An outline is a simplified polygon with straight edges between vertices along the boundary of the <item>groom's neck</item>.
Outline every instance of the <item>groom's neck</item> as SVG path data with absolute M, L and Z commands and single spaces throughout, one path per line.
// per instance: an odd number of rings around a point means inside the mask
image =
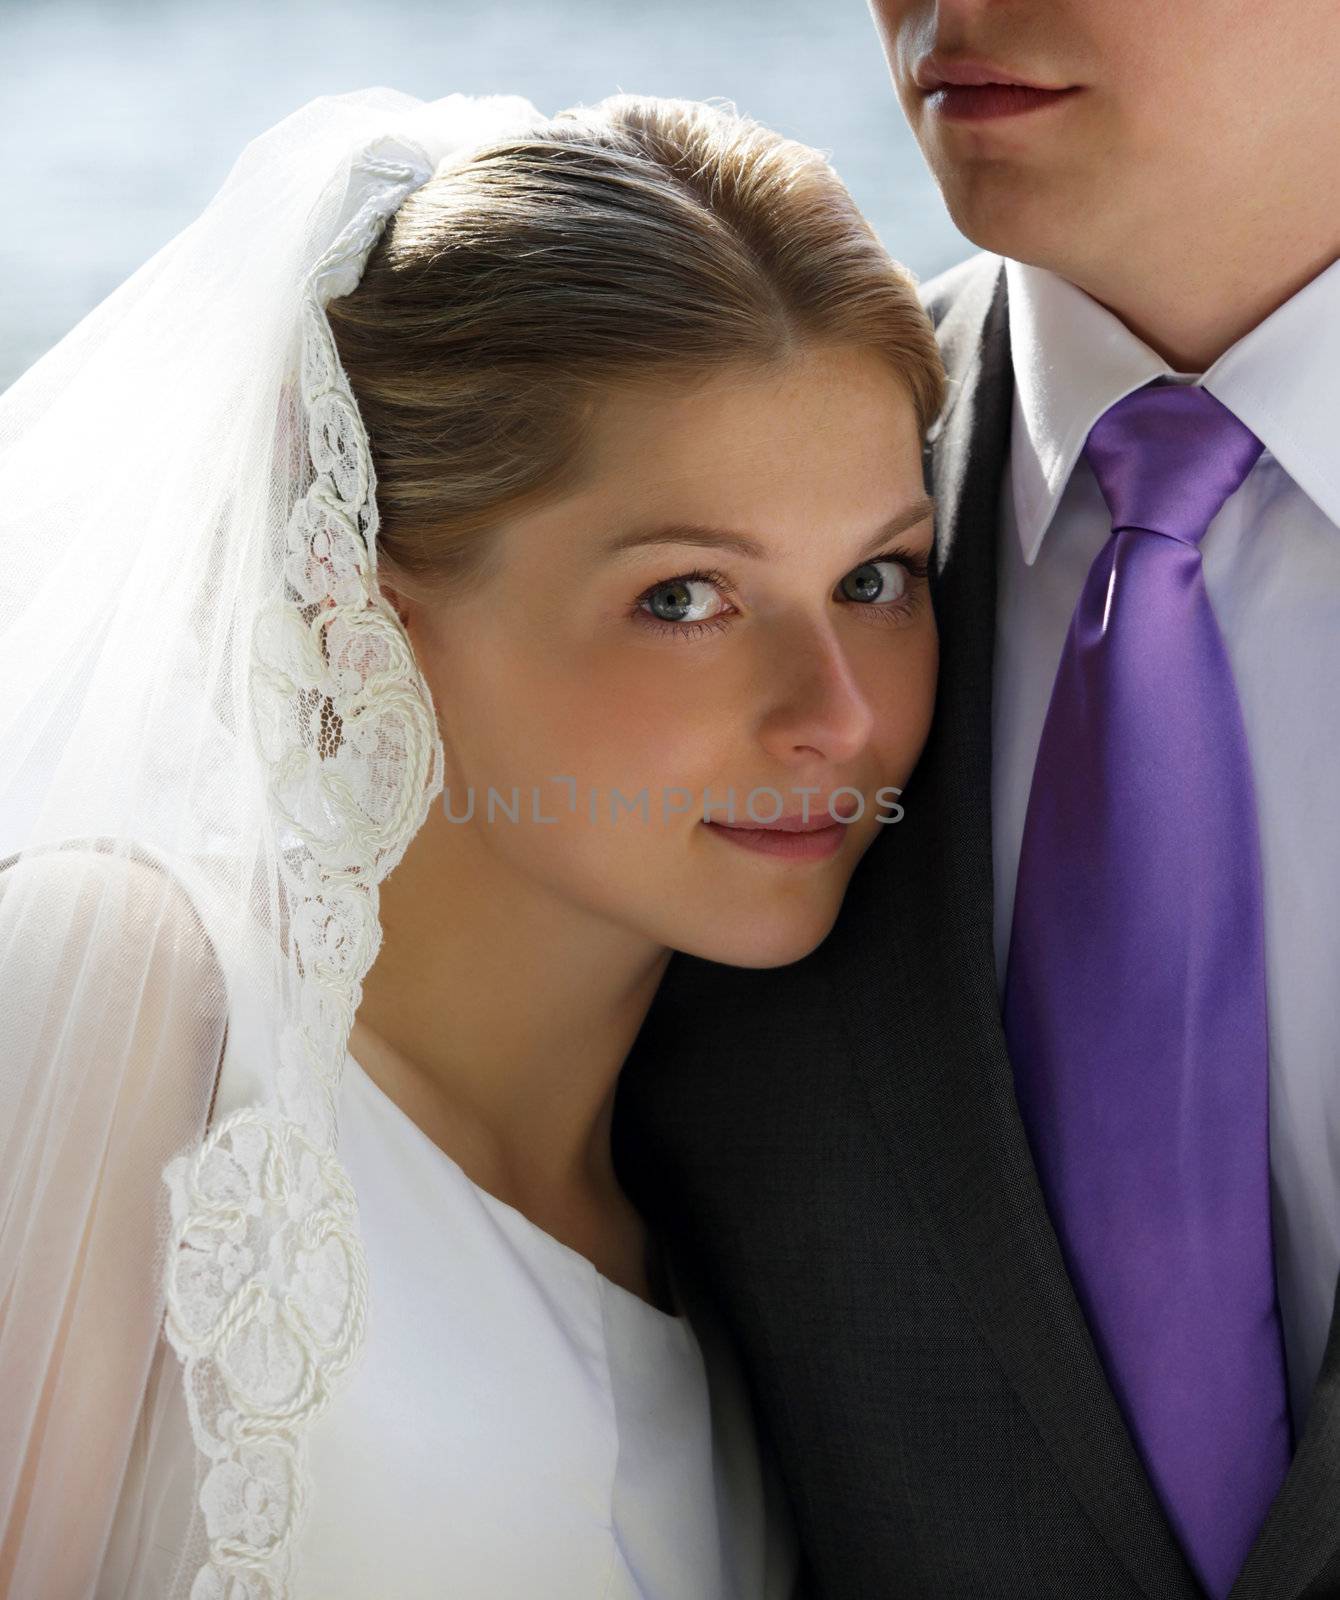
M 1137 248 L 1110 251 L 1095 259 L 1049 265 L 1115 314 L 1133 332 L 1179 372 L 1200 373 L 1340 257 L 1340 199 L 1322 215 L 1254 213 L 1246 203 L 1236 225 L 1205 235 L 1170 233 L 1152 247 L 1147 236 Z

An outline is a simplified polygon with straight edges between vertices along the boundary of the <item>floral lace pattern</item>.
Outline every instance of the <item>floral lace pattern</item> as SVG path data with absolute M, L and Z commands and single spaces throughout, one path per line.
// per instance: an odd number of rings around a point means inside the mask
M 287 523 L 284 594 L 256 621 L 251 662 L 258 743 L 266 772 L 288 913 L 285 981 L 291 985 L 272 1102 L 240 1108 L 163 1173 L 172 1198 L 165 1331 L 180 1360 L 194 1439 L 207 1464 L 199 1496 L 210 1557 L 195 1575 L 190 1600 L 282 1600 L 288 1595 L 293 1545 L 307 1495 L 306 1430 L 325 1410 L 363 1342 L 368 1286 L 353 1189 L 337 1155 L 337 1098 L 350 1028 L 380 939 L 377 884 L 399 861 L 442 786 L 443 754 L 430 697 L 403 629 L 375 584 L 375 480 L 367 438 L 325 318 L 325 301 L 352 290 L 389 216 L 432 172 L 431 164 L 397 144 L 400 161 L 368 149 L 352 166 L 349 221 L 308 278 L 302 301 L 301 397 L 313 476 Z

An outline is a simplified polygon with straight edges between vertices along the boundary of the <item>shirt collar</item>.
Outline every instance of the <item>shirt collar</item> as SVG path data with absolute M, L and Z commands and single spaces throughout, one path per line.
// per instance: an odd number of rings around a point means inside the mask
M 1251 429 L 1282 468 L 1332 522 L 1340 525 L 1340 459 L 1336 436 L 1340 405 L 1340 260 L 1330 265 L 1223 354 L 1203 376 L 1179 374 L 1103 306 L 1069 282 L 1043 268 L 1005 260 L 1015 397 L 1010 457 L 1014 508 L 1023 560 L 1033 563 L 1089 432 L 1101 414 L 1127 394 L 1159 377 L 1199 382 Z

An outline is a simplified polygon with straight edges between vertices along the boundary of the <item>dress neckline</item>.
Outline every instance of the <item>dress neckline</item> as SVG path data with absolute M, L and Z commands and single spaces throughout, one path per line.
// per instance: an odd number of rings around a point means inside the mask
M 389 1116 L 407 1129 L 411 1137 L 429 1150 L 435 1158 L 444 1163 L 470 1188 L 487 1208 L 522 1230 L 537 1243 L 538 1247 L 554 1253 L 558 1258 L 585 1270 L 603 1293 L 617 1304 L 627 1304 L 634 1314 L 654 1320 L 668 1329 L 689 1332 L 688 1320 L 682 1309 L 683 1302 L 669 1261 L 662 1258 L 664 1273 L 673 1300 L 681 1308 L 679 1312 L 667 1312 L 601 1273 L 589 1258 L 542 1228 L 523 1212 L 481 1186 L 382 1089 L 351 1052 L 346 1049 L 346 1065 L 354 1068 L 357 1077 Z

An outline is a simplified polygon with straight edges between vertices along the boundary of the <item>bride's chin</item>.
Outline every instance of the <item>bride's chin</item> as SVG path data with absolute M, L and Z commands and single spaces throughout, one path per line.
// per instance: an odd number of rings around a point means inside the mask
M 729 926 L 719 917 L 711 928 L 703 928 L 701 938 L 680 938 L 673 946 L 682 952 L 723 965 L 762 970 L 789 965 L 810 955 L 825 940 L 835 923 L 841 902 L 839 898 L 814 907 L 790 906 L 779 912 L 775 907 L 759 907 L 755 915 L 742 914 L 730 919 Z

